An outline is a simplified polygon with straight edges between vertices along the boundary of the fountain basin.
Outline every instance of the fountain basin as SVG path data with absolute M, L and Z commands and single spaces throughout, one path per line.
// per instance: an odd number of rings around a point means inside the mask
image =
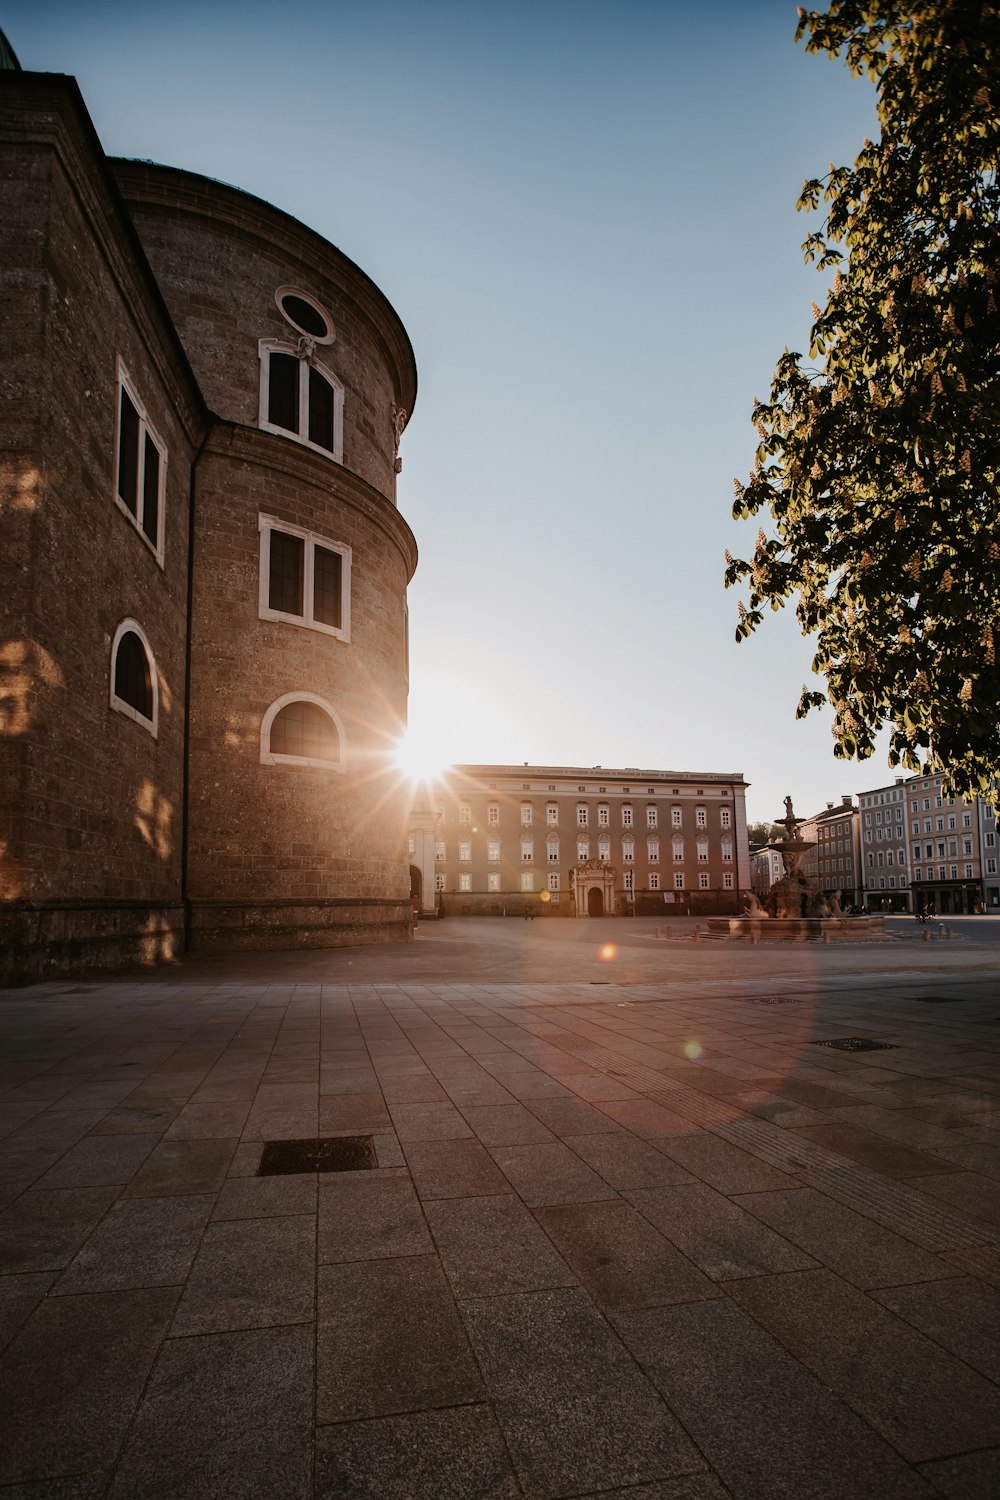
M 733 938 L 749 938 L 753 941 L 805 941 L 842 940 L 865 941 L 883 937 L 885 933 L 885 917 L 880 915 L 862 916 L 782 918 L 742 916 L 708 918 L 708 932 Z

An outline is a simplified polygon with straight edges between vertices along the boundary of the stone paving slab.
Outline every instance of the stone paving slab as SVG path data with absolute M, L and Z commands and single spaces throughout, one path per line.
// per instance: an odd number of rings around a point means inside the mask
M 1000 1284 L 998 948 L 973 936 L 952 942 L 774 951 L 665 942 L 642 920 L 625 923 L 446 923 L 397 948 L 193 960 L 179 971 L 0 992 L 0 1346 L 15 1419 L 0 1418 L 0 1500 L 186 1500 L 190 1496 L 362 1500 L 886 1500 L 914 1496 L 993 1500 L 1000 1494 Z M 257 1176 L 264 1141 L 316 1135 L 370 1135 L 379 1166 L 363 1171 Z M 858 1034 L 889 1041 L 890 1051 L 842 1055 L 815 1042 Z M 961 1005 L 925 1006 L 919 994 L 959 994 Z M 596 939 L 614 942 L 613 962 L 596 958 Z

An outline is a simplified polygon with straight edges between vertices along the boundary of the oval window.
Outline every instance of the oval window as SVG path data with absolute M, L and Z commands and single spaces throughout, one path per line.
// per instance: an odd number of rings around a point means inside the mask
M 307 294 L 290 288 L 280 288 L 275 295 L 276 303 L 285 318 L 297 331 L 323 343 L 332 342 L 335 335 L 332 321 L 320 304 Z

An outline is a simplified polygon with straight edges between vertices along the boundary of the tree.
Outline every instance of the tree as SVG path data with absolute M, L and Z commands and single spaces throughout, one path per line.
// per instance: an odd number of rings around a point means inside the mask
M 748 840 L 751 845 L 762 845 L 770 843 L 785 836 L 787 831 L 784 827 L 773 823 L 763 822 L 748 823 Z
M 748 609 L 741 601 L 737 641 L 760 625 L 765 603 L 776 611 L 793 598 L 802 633 L 815 636 L 814 671 L 825 680 L 825 692 L 802 690 L 797 717 L 828 700 L 834 708 L 834 755 L 867 759 L 882 725 L 891 725 L 889 765 L 946 772 L 952 792 L 993 794 L 1000 767 L 1000 523 L 1000 324 L 997 281 L 1000 274 L 1000 8 L 980 0 L 833 0 L 826 12 L 800 12 L 796 36 L 810 52 L 843 55 L 853 74 L 876 82 L 880 140 L 866 141 L 854 164 L 805 183 L 797 207 L 826 210 L 825 223 L 802 245 L 806 261 L 837 271 L 823 308 L 813 306 L 809 367 L 787 347 L 775 370 L 769 400 L 753 403 L 759 443 L 749 484 L 736 483 L 735 517 L 770 513 L 771 536 L 761 529 L 750 561 L 727 559 L 726 586 L 749 579 Z

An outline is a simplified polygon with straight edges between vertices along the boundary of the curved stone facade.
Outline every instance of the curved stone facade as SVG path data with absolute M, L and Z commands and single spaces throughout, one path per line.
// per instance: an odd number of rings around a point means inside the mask
M 351 260 L 303 224 L 249 194 L 181 170 L 106 159 L 72 78 L 0 71 L 0 152 L 6 188 L 9 299 L 2 313 L 9 379 L 0 396 L 0 813 L 0 981 L 176 958 L 184 949 L 319 946 L 410 937 L 407 794 L 391 770 L 390 750 L 406 722 L 406 589 L 416 564 L 416 542 L 394 504 L 399 437 L 415 402 L 416 372 L 408 336 L 385 296 Z
M 409 925 L 406 798 L 392 771 L 390 750 L 405 725 L 406 589 L 416 564 L 416 543 L 393 503 L 399 413 L 410 411 L 417 379 L 408 339 L 391 306 L 357 267 L 313 232 L 256 198 L 187 173 L 143 164 L 116 163 L 116 175 L 175 324 L 217 422 L 199 455 L 194 501 L 189 724 L 188 874 L 192 946 L 203 948 L 327 943 L 405 935 Z M 268 614 L 268 537 L 273 530 L 303 552 L 303 583 L 309 573 L 309 546 L 335 549 L 342 575 L 341 634 Z M 338 382 L 340 458 L 319 450 L 292 432 L 270 431 L 260 346 L 279 348 L 307 381 L 318 366 Z M 340 741 L 337 767 L 268 760 L 267 713 L 298 697 L 332 713 Z M 332 341 L 309 345 L 280 310 L 275 295 L 289 287 L 326 316 Z

